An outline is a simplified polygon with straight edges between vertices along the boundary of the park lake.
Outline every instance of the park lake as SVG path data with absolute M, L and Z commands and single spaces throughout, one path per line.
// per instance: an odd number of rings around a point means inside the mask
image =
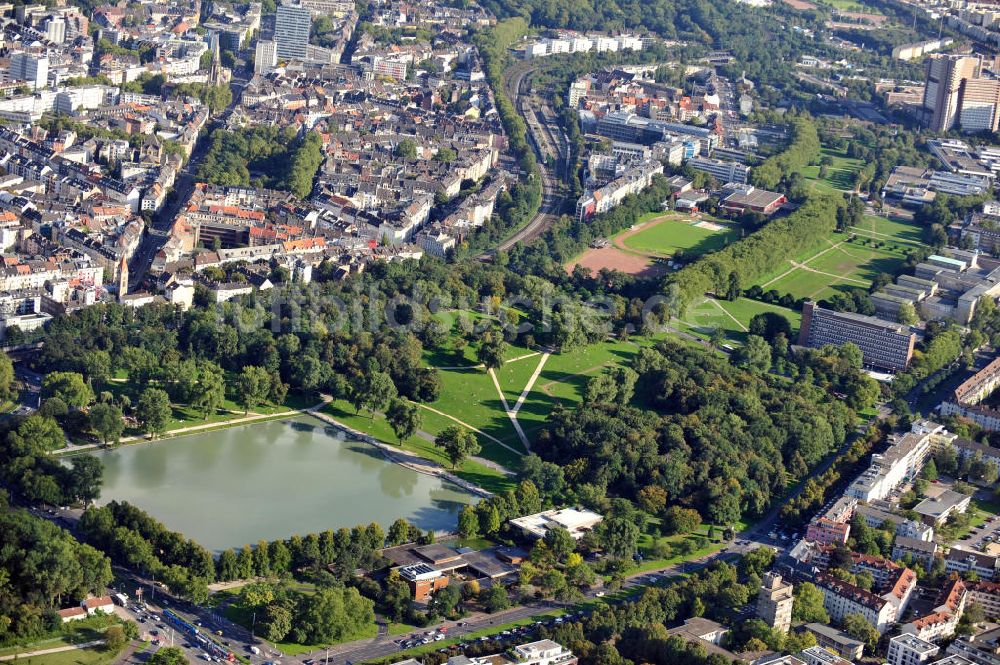
M 378 450 L 363 442 L 345 439 L 341 432 L 310 416 L 296 417 L 190 435 L 153 443 L 129 445 L 101 454 L 105 472 L 101 503 L 123 499 L 147 511 L 168 526 L 214 551 L 251 543 L 376 522 L 386 528 L 400 516 L 422 529 L 453 531 L 459 509 L 477 498 L 454 485 L 436 477 L 424 475 L 386 460 Z

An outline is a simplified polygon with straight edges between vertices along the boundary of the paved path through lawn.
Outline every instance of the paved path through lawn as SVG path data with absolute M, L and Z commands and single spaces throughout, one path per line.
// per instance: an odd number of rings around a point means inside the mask
M 734 321 L 739 328 L 744 332 L 748 332 L 748 328 L 747 328 L 727 310 L 715 299 L 711 298 L 710 300 L 715 306 L 717 308 L 733 321 Z
M 514 406 L 513 411 L 516 414 L 520 409 L 541 373 L 544 365 L 550 356 L 550 352 L 545 352 L 540 359 L 538 364 Z
M 314 414 L 332 400 L 327 397 L 322 402 L 310 407 L 268 414 L 254 413 L 235 418 L 220 421 L 208 422 L 169 430 L 160 435 L 160 439 L 152 439 L 146 434 L 123 437 L 119 439 L 118 444 L 132 444 L 147 441 L 161 441 L 181 435 L 208 429 L 220 429 L 237 425 L 246 424 L 265 419 L 275 419 L 302 414 Z M 65 448 L 56 451 L 59 455 L 72 454 L 83 451 L 100 448 L 102 444 L 85 444 L 83 445 L 69 445 Z
M 9 655 L 0 657 L 0 661 L 11 661 L 52 654 L 80 649 L 96 647 L 104 644 L 106 640 L 96 640 L 75 645 L 69 645 L 16 654 Z
M 852 282 L 864 286 L 869 284 L 863 280 L 860 280 L 842 275 L 821 271 L 810 267 L 803 263 L 798 263 L 793 261 L 792 264 L 797 268 L 809 272 L 826 276 L 833 278 Z
M 791 261 L 793 267 L 776 277 L 761 285 L 763 289 L 797 270 L 801 264 Z M 834 249 L 838 248 L 845 241 L 841 241 L 819 252 L 806 260 L 805 264 L 815 259 Z
M 519 451 L 493 436 L 488 434 L 477 428 L 456 418 L 451 415 L 424 404 L 412 402 L 417 406 L 426 410 L 449 419 L 462 426 L 473 431 L 491 441 L 503 447 L 520 456 L 524 456 L 524 451 Z
M 510 420 L 521 442 L 525 449 L 530 452 L 530 444 L 516 417 L 516 412 L 511 410 L 506 400 L 495 373 L 491 367 L 488 372 L 499 395 L 503 407 L 506 414 Z

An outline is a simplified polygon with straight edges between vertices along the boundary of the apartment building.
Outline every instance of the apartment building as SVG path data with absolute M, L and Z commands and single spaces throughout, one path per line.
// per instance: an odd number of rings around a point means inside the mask
M 912 430 L 896 438 L 885 452 L 872 454 L 870 467 L 853 481 L 845 493 L 861 501 L 869 502 L 884 499 L 905 481 L 917 477 L 931 453 L 940 445 L 949 438 L 943 427 L 926 421 L 915 422 Z
M 925 570 L 929 570 L 938 551 L 938 545 L 932 541 L 927 541 L 901 536 L 897 536 L 893 542 L 892 557 L 895 560 L 899 560 L 909 555 L 914 563 L 919 563 Z
M 864 365 L 892 371 L 906 370 L 912 357 L 917 335 L 907 326 L 853 313 L 837 312 L 820 307 L 814 303 L 808 302 L 803 306 L 799 345 L 818 349 L 826 344 L 841 345 L 850 341 L 862 350 Z
M 973 571 L 980 579 L 991 580 L 996 580 L 1000 569 L 1000 559 L 996 556 L 978 552 L 952 547 L 945 556 L 945 566 L 947 573 L 955 572 L 962 575 Z
M 854 661 L 861 659 L 864 644 L 846 633 L 825 624 L 817 623 L 807 623 L 804 628 L 817 639 L 817 645 L 833 652 L 848 660 Z
M 982 607 L 987 618 L 993 620 L 1000 618 L 1000 583 L 983 580 L 975 582 L 967 583 L 968 595 L 967 602 L 971 603 L 975 603 Z
M 763 581 L 758 593 L 756 613 L 757 617 L 776 630 L 787 632 L 791 625 L 791 617 L 793 601 L 793 585 L 782 580 L 781 576 L 773 572 L 768 572 L 764 577 Z
M 891 638 L 887 651 L 887 660 L 890 665 L 922 665 L 928 662 L 937 655 L 940 650 L 938 646 L 911 634 L 901 634 Z
M 897 618 L 897 605 L 874 593 L 843 581 L 827 573 L 817 573 L 814 582 L 824 595 L 824 606 L 833 621 L 842 621 L 848 614 L 860 614 L 876 628 L 880 634 L 885 633 Z

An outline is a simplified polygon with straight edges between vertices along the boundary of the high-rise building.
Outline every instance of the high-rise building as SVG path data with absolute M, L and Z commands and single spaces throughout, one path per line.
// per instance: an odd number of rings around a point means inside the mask
M 787 632 L 791 626 L 792 608 L 794 600 L 793 595 L 793 585 L 783 581 L 781 576 L 769 571 L 764 577 L 763 581 L 758 593 L 757 606 L 756 612 L 758 617 L 774 629 Z
M 265 73 L 274 68 L 277 64 L 277 53 L 275 41 L 261 38 L 257 42 L 255 51 L 254 68 L 255 73 Z
M 278 5 L 276 14 L 274 36 L 277 59 L 286 59 L 305 60 L 309 41 L 312 20 L 310 10 L 306 7 L 286 5 Z
M 929 57 L 927 63 L 923 106 L 928 115 L 927 124 L 932 131 L 944 132 L 953 129 L 959 121 L 961 91 L 963 80 L 978 78 L 981 70 L 981 61 L 979 57 L 935 54 Z
M 25 81 L 34 88 L 45 88 L 48 83 L 49 60 L 47 56 L 24 52 L 12 54 L 8 68 L 8 76 L 10 80 Z
M 998 119 L 1000 119 L 1000 80 L 994 79 L 979 78 L 975 79 L 965 79 L 962 83 L 959 118 L 958 123 L 962 130 L 968 132 L 990 131 L 995 132 L 998 128 Z
M 43 22 L 43 29 L 46 39 L 56 44 L 63 44 L 66 40 L 67 28 L 67 24 L 65 19 L 59 16 L 50 16 Z

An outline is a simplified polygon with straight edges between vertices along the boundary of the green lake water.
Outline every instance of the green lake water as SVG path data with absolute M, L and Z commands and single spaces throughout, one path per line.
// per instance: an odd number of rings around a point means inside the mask
M 377 450 L 365 443 L 345 439 L 339 431 L 308 415 L 208 432 L 158 442 L 125 446 L 99 455 L 106 469 L 101 501 L 126 500 L 150 513 L 167 525 L 215 551 L 250 543 L 376 522 L 386 528 L 400 516 L 423 529 L 454 530 L 459 510 L 477 497 L 436 477 L 420 474 L 386 460 Z

